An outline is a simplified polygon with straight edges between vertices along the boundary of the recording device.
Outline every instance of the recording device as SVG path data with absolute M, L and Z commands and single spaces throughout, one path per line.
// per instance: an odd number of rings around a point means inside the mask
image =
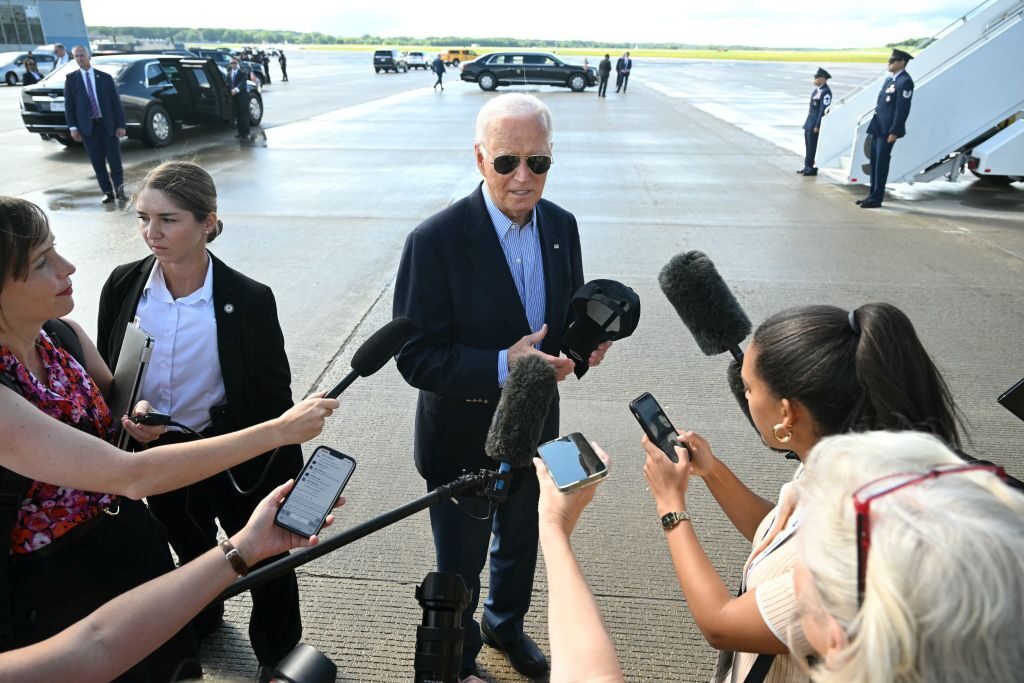
M 157 426 L 167 426 L 173 421 L 170 415 L 154 411 L 150 411 L 143 414 L 136 414 L 129 417 L 130 421 L 138 425 Z
M 519 359 L 513 364 L 508 375 L 485 441 L 485 451 L 488 457 L 500 463 L 499 474 L 507 473 L 513 468 L 522 468 L 530 466 L 535 455 L 550 408 L 557 394 L 557 378 L 554 368 L 539 356 L 529 355 Z M 504 487 L 504 482 L 499 481 L 495 485 L 500 492 Z
M 576 432 L 548 442 L 538 447 L 538 453 L 548 470 L 558 489 L 564 493 L 595 484 L 607 475 L 607 467 L 582 434 Z
M 1021 379 L 1008 390 L 998 397 L 997 401 L 1005 408 L 1022 420 L 1024 420 L 1024 379 Z
M 335 683 L 337 676 L 337 666 L 327 657 L 312 646 L 305 644 L 300 644 L 278 663 L 273 675 L 272 681 L 282 681 L 286 683 Z
M 275 518 L 275 524 L 303 537 L 308 537 L 317 534 L 355 469 L 355 462 L 352 458 L 326 446 L 318 446 L 302 470 L 292 489 L 287 495 Z
M 464 630 L 461 625 L 462 613 L 468 604 L 470 595 L 461 576 L 453 573 L 430 572 L 416 589 L 415 595 L 423 611 L 422 622 L 417 631 L 415 658 L 415 683 L 458 683 L 461 666 Z
M 351 363 L 352 370 L 333 388 L 326 394 L 325 398 L 336 398 L 359 377 L 367 377 L 377 372 L 394 356 L 399 352 L 404 345 L 418 330 L 418 326 L 407 317 L 398 317 L 389 322 L 377 331 L 360 346 L 353 356 Z
M 677 445 L 685 449 L 691 461 L 692 456 L 687 445 L 679 438 L 676 430 L 652 394 L 645 392 L 630 403 L 629 408 L 649 439 L 674 463 L 678 463 L 678 457 L 674 449 Z
M 663 292 L 693 336 L 704 355 L 717 355 L 728 351 L 739 362 L 744 354 L 738 345 L 751 333 L 752 326 L 749 319 L 707 255 L 699 251 L 692 251 L 674 256 L 659 273 L 659 283 Z

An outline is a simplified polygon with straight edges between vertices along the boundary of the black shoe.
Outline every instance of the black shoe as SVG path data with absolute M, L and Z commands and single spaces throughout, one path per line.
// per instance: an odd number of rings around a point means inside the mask
M 860 205 L 866 201 L 868 201 L 865 199 L 859 199 L 855 201 L 855 204 Z
M 531 679 L 541 677 L 549 671 L 549 665 L 544 655 L 533 640 L 525 632 L 517 643 L 501 643 L 490 630 L 485 621 L 481 620 L 481 634 L 483 643 L 500 651 L 506 656 L 513 669 L 522 675 Z
M 879 208 L 883 205 L 879 202 L 865 200 L 860 203 L 860 208 L 864 209 Z
M 810 168 L 802 173 L 802 175 L 807 176 L 815 176 L 819 173 L 817 168 Z
M 112 204 L 115 200 L 115 195 L 112 193 L 106 193 L 103 200 L 101 200 L 101 204 Z
M 118 202 L 125 203 L 126 203 L 130 200 L 124 192 L 121 192 L 115 195 Z
M 808 167 L 804 167 L 796 171 L 797 174 L 801 174 L 802 175 L 806 173 L 809 170 Z

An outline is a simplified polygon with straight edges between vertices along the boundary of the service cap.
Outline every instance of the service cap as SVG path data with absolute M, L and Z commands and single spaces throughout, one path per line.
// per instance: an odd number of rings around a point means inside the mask
M 908 62 L 914 57 L 906 52 L 902 50 L 897 49 L 893 49 L 892 54 L 889 59 L 889 62 L 900 61 Z
M 822 68 L 820 66 L 815 74 L 815 78 L 824 77 L 822 78 L 830 79 L 831 77 L 830 73 Z

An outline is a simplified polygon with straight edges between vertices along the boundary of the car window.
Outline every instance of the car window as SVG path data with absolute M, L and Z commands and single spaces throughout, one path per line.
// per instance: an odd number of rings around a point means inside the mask
M 541 62 L 544 66 L 548 66 L 552 67 L 557 66 L 557 62 L 551 57 L 545 56 Z
M 212 89 L 212 85 L 209 80 L 204 70 L 197 68 L 191 70 L 196 79 L 197 83 L 200 88 Z
M 541 65 L 545 64 L 545 59 L 543 55 L 529 55 L 524 55 L 524 63 L 531 65 Z
M 151 62 L 146 65 L 145 77 L 147 86 L 153 86 L 165 84 L 169 82 L 169 78 L 162 68 L 160 64 L 155 62 Z
M 505 55 L 503 61 L 504 65 L 505 64 L 523 65 L 524 61 L 523 55 Z

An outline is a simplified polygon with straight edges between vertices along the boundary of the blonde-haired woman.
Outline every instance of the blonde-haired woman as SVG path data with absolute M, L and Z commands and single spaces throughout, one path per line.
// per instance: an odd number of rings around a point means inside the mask
M 964 462 L 936 438 L 916 432 L 874 432 L 826 438 L 812 451 L 796 489 L 806 516 L 799 536 L 800 558 L 795 575 L 803 632 L 823 659 L 812 673 L 813 681 L 853 683 L 883 681 L 898 683 L 1019 682 L 1024 666 L 1024 641 L 1019 630 L 1024 608 L 1024 495 L 1004 483 L 1000 468 Z
M 110 366 L 115 367 L 126 324 L 135 318 L 155 339 L 153 355 L 140 395 L 156 409 L 204 436 L 232 433 L 282 413 L 292 407 L 291 376 L 274 295 L 269 287 L 228 266 L 207 248 L 224 230 L 217 212 L 217 191 L 211 175 L 198 164 L 188 161 L 167 161 L 150 170 L 133 197 L 140 232 L 151 254 L 141 260 L 116 267 L 102 290 L 98 324 L 98 348 Z M 200 556 L 217 543 L 217 520 L 228 535 L 240 531 L 262 497 L 302 469 L 302 454 L 298 444 L 281 448 L 272 461 L 270 453 L 190 486 L 147 499 L 153 513 L 167 528 L 170 542 L 182 564 Z M 264 675 L 298 643 L 302 630 L 296 577 L 292 572 L 252 589 L 253 606 L 248 635 Z M 201 638 L 222 622 L 223 605 L 215 602 L 193 622 Z M 195 438 L 181 431 L 170 431 L 155 443 L 160 444 Z

